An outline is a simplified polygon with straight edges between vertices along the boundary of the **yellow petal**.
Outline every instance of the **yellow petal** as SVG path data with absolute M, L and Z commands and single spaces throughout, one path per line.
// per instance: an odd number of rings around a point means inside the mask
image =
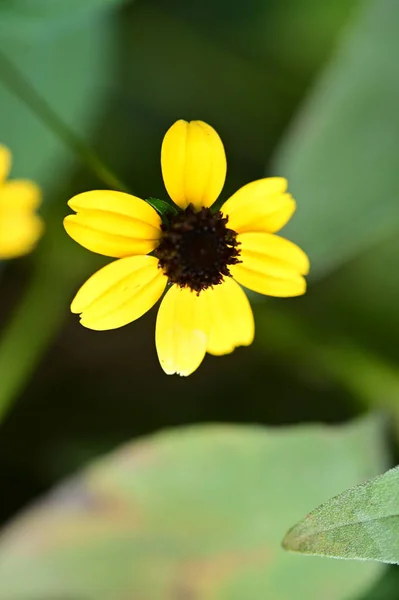
M 223 355 L 231 352 L 237 347 L 242 345 L 246 346 L 251 344 L 254 338 L 254 320 L 252 310 L 246 294 L 238 284 L 231 278 L 227 277 L 222 284 L 217 285 L 202 292 L 206 297 L 209 309 L 210 319 L 210 328 L 207 346 L 207 351 L 212 354 L 217 355 Z
M 302 249 L 292 242 L 275 234 L 255 232 L 253 233 L 242 233 L 237 236 L 237 240 L 240 245 L 240 259 L 245 262 L 244 256 L 250 256 L 255 259 L 257 258 L 274 264 L 276 269 L 289 270 L 294 270 L 305 276 L 309 271 L 309 259 Z
M 209 326 L 209 317 L 206 300 L 203 293 L 198 295 L 187 288 L 183 288 L 173 285 L 165 296 L 159 309 L 156 325 L 156 344 L 158 356 L 163 370 L 168 374 L 176 373 L 183 376 L 188 376 L 196 370 L 202 361 L 206 352 L 207 339 Z
M 12 156 L 10 150 L 6 147 L 0 144 L 0 184 L 4 182 L 7 177 L 9 173 L 11 168 Z
M 43 229 L 43 222 L 34 212 L 41 200 L 41 192 L 39 187 L 33 182 L 26 180 L 11 180 L 0 185 L 0 259 L 14 258 L 28 253 L 32 250 L 42 233 Z M 0 147 L 0 172 L 0 180 L 9 169 L 11 158 L 9 151 L 5 147 Z
M 284 193 L 287 187 L 287 181 L 283 178 L 264 178 L 253 182 L 242 187 L 229 199 L 223 204 L 222 211 L 228 218 L 228 227 L 237 232 L 257 231 L 274 233 L 283 227 L 291 217 L 295 210 L 296 204 L 290 194 Z
M 232 275 L 237 281 L 246 287 L 260 293 L 272 296 L 287 297 L 301 295 L 306 291 L 306 283 L 303 277 L 309 271 L 309 262 L 307 256 L 298 246 L 287 240 L 272 234 L 264 233 L 244 233 L 237 236 L 237 239 L 240 243 L 240 257 L 241 263 L 229 267 Z
M 0 187 L 0 211 L 5 212 L 14 211 L 30 213 L 36 209 L 41 204 L 41 190 L 34 182 L 27 180 L 9 180 Z
M 103 190 L 86 192 L 73 197 L 67 204 L 78 214 L 67 216 L 64 220 L 64 226 L 68 234 L 81 245 L 96 253 L 118 258 L 135 255 L 149 253 L 157 246 L 160 235 L 161 219 L 154 209 L 144 201 L 132 195 L 120 192 Z
M 75 313 L 81 313 L 81 323 L 86 327 L 96 330 L 105 330 L 118 328 L 137 319 L 149 310 L 161 296 L 168 280 L 159 268 L 157 259 L 149 256 L 135 256 L 120 259 L 109 264 L 90 277 L 78 292 L 71 306 L 71 311 Z
M 227 165 L 223 144 L 217 132 L 209 125 L 201 121 L 195 121 L 187 122 L 179 119 L 167 132 L 162 143 L 161 156 L 161 163 L 164 182 L 169 195 L 176 204 L 184 209 L 191 203 L 198 209 L 203 206 L 208 207 L 212 205 L 218 197 L 223 187 L 226 176 Z
M 31 252 L 41 235 L 43 230 L 43 224 L 41 219 L 36 215 L 29 213 L 14 211 L 7 212 L 5 211 L 0 211 L 0 259 L 3 260 L 15 258 Z

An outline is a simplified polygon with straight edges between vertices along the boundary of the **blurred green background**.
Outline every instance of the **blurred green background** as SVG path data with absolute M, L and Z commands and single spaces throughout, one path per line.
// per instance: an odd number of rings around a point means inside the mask
M 46 233 L 37 250 L 29 257 L 0 265 L 0 410 L 4 415 L 0 434 L 1 517 L 4 522 L 30 501 L 89 461 L 126 441 L 170 426 L 209 422 L 276 425 L 316 422 L 343 423 L 371 409 L 387 409 L 392 416 L 389 442 L 394 460 L 399 420 L 399 279 L 398 275 L 399 189 L 398 149 L 399 137 L 399 5 L 396 0 L 191 0 L 84 0 L 3 0 L 0 4 L 0 49 L 77 135 L 88 143 L 138 197 L 165 197 L 160 170 L 160 146 L 164 133 L 176 119 L 202 119 L 215 127 L 224 142 L 229 163 L 224 198 L 249 181 L 268 175 L 287 176 L 298 207 L 296 216 L 283 233 L 307 251 L 312 264 L 309 291 L 305 298 L 274 300 L 252 295 L 257 330 L 255 344 L 223 358 L 207 357 L 198 371 L 187 379 L 165 376 L 158 364 L 154 344 L 155 309 L 140 320 L 119 330 L 99 333 L 83 329 L 69 311 L 69 302 L 86 276 L 108 261 L 79 247 L 63 232 L 62 219 L 68 212 L 66 201 L 77 192 L 104 186 L 87 167 L 11 89 L 15 81 L 0 67 L 0 140 L 14 151 L 13 176 L 33 178 L 44 187 Z M 370 598 L 399 598 L 396 585 L 385 582 L 387 593 L 377 586 Z M 266 597 L 236 593 L 225 598 Z M 196 598 L 182 593 L 176 600 Z

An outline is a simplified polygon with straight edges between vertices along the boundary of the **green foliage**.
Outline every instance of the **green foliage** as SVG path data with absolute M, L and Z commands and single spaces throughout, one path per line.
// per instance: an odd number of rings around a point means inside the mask
M 167 217 L 173 215 L 177 215 L 179 211 L 178 207 L 171 201 L 167 201 L 151 197 L 146 199 L 146 202 L 152 206 L 159 214 L 163 218 L 167 219 Z
M 396 167 L 397 143 L 399 128 L 399 113 L 397 109 L 399 89 L 396 60 L 399 50 L 399 6 L 396 0 L 378 0 L 363 3 L 358 18 L 353 20 L 334 58 L 321 77 L 279 152 L 275 163 L 278 173 L 287 176 L 299 206 L 298 214 L 286 230 L 288 236 L 296 240 L 310 254 L 313 276 L 319 276 L 340 265 L 372 244 L 398 229 L 397 191 L 399 187 L 399 172 Z
M 83 22 L 61 31 L 57 39 L 36 38 L 20 39 L 16 36 L 8 40 L 9 32 L 0 32 L 0 45 L 20 71 L 53 109 L 83 140 L 97 123 L 104 107 L 104 87 L 110 80 L 114 55 L 112 49 L 115 31 L 114 24 L 103 16 L 94 18 L 89 29 Z M 13 176 L 36 179 L 48 192 L 60 186 L 60 168 L 64 176 L 76 163 L 77 158 L 53 130 L 41 121 L 28 106 L 9 89 L 9 81 L 5 80 L 4 73 L 0 71 L 0 120 L 1 142 L 9 146 L 14 154 Z M 94 93 L 98 99 L 94 110 L 92 100 Z
M 96 257 L 79 251 L 63 231 L 62 220 L 67 212 L 66 201 L 70 192 L 65 185 L 65 175 L 76 168 L 78 159 L 53 130 L 47 127 L 24 102 L 16 97 L 5 84 L 0 71 L 0 119 L 1 143 L 8 145 L 13 153 L 13 177 L 32 178 L 43 187 L 45 204 L 54 199 L 59 199 L 61 191 L 65 196 L 45 213 L 46 231 L 38 253 L 32 284 L 2 335 L 0 347 L 0 420 L 27 380 L 66 314 L 73 289 L 86 274 L 90 264 L 96 264 Z M 114 53 L 112 49 L 115 31 L 113 22 L 101 15 L 93 19 L 89 29 L 83 22 L 62 31 L 56 40 L 43 38 L 22 40 L 16 37 L 5 43 L 6 36 L 10 36 L 10 32 L 0 32 L 0 39 L 20 71 L 47 102 L 82 140 L 98 122 L 104 107 L 106 86 L 112 79 Z M 93 110 L 93 96 L 96 96 L 96 106 Z
M 391 567 L 386 569 L 383 575 L 376 585 L 364 595 L 363 595 L 355 600 L 398 600 L 399 594 L 399 569 L 396 567 Z
M 52 599 L 58 596 L 82 597 L 88 600 L 120 600 L 127 597 L 160 600 L 190 597 L 205 599 L 271 598 L 278 600 L 295 597 L 311 600 L 345 600 L 363 592 L 376 581 L 381 572 L 380 564 L 307 559 L 286 553 L 280 547 L 281 537 L 289 522 L 309 506 L 342 489 L 382 470 L 385 463 L 381 420 L 370 418 L 341 427 L 307 426 L 272 429 L 231 426 L 200 426 L 162 433 L 128 446 L 98 462 L 64 485 L 38 506 L 9 526 L 0 541 L 0 600 Z
M 153 374 L 155 358 L 142 340 L 154 337 L 144 323 L 137 336 L 131 332 L 76 333 L 60 342 L 61 382 L 57 370 L 42 373 L 40 393 L 29 393 L 20 413 L 2 425 L 0 461 L 44 485 L 63 468 L 123 437 L 168 423 L 209 418 L 206 407 L 215 404 L 215 416 L 230 419 L 289 421 L 301 419 L 310 388 L 319 402 L 310 418 L 342 418 L 339 407 L 356 399 L 387 407 L 398 415 L 399 372 L 395 360 L 387 364 L 377 348 L 363 345 L 365 335 L 385 350 L 388 336 L 396 347 L 398 328 L 395 274 L 398 230 L 396 149 L 399 132 L 397 67 L 399 7 L 395 0 L 324 0 L 253 0 L 231 8 L 226 0 L 209 2 L 172 0 L 166 11 L 163 0 L 144 1 L 125 14 L 117 37 L 112 10 L 123 5 L 123 0 L 3 0 L 0 4 L 0 45 L 54 110 L 82 140 L 99 137 L 113 168 L 117 163 L 134 193 L 163 195 L 158 153 L 163 132 L 177 118 L 203 118 L 219 129 L 230 161 L 225 195 L 260 175 L 289 119 L 297 120 L 267 173 L 288 176 L 299 211 L 284 233 L 309 251 L 314 276 L 321 276 L 368 249 L 341 273 L 296 302 L 297 312 L 288 312 L 289 303 L 257 305 L 257 345 L 225 359 L 209 359 L 202 373 L 183 383 Z M 288 536 L 288 542 L 303 543 L 307 553 L 397 561 L 397 520 L 383 511 L 398 498 L 386 482 L 397 470 L 355 489 L 351 487 L 386 469 L 382 424 L 371 419 L 334 429 L 319 426 L 273 429 L 250 427 L 198 427 L 162 434 L 128 446 L 91 467 L 12 523 L 0 536 L 0 600 L 122 600 L 207 599 L 397 600 L 397 572 L 375 562 L 339 561 L 284 553 L 279 544 L 286 529 L 319 503 L 315 519 L 302 521 Z M 93 186 L 91 181 L 67 183 L 81 161 L 0 82 L 0 141 L 12 147 L 15 163 L 12 175 L 35 178 L 45 189 L 47 233 L 33 260 L 33 279 L 3 334 L 0 349 L 0 418 L 23 389 L 66 316 L 73 292 L 102 261 L 66 237 L 61 226 L 68 196 Z M 324 73 L 316 77 L 348 12 L 360 5 Z M 46 399 L 72 424 L 69 432 L 46 415 Z M 234 394 L 260 399 L 250 407 L 236 408 L 229 395 L 234 385 Z M 307 81 L 317 82 L 298 118 L 294 113 Z M 152 198 L 147 200 L 163 215 L 172 205 Z M 50 439 L 36 446 L 38 424 Z M 372 243 L 391 236 L 375 253 Z M 327 407 L 326 392 L 335 399 L 331 413 Z M 33 443 L 23 440 L 27 421 Z M 313 531 L 320 519 L 328 531 Z M 292 401 L 278 405 L 292 389 Z M 299 542 L 294 532 L 306 527 Z M 124 407 L 138 405 L 136 414 Z M 91 424 L 84 430 L 85 412 Z
M 4 35 L 8 38 L 17 37 L 22 40 L 31 37 L 41 39 L 48 37 L 53 38 L 56 31 L 62 31 L 74 24 L 93 17 L 97 13 L 121 4 L 126 0 L 70 0 L 33 0 L 2 0 L 0 4 L 0 35 Z
M 307 517 L 288 532 L 283 543 L 285 548 L 303 553 L 330 556 L 337 558 L 371 559 L 388 563 L 399 564 L 399 466 L 378 477 L 344 492 L 311 512 Z
M 399 21 L 399 5 L 391 0 L 360 2 L 359 9 L 344 32 L 335 54 L 314 87 L 277 154 L 273 170 L 288 177 L 292 191 L 298 202 L 297 214 L 284 230 L 284 235 L 295 240 L 309 253 L 311 262 L 311 277 L 320 278 L 335 268 L 339 271 L 311 288 L 309 294 L 297 304 L 299 308 L 294 317 L 298 330 L 285 326 L 283 315 L 279 315 L 281 324 L 276 330 L 276 343 L 271 350 L 295 355 L 294 361 L 301 365 L 319 365 L 319 377 L 323 373 L 348 389 L 363 406 L 388 408 L 399 423 L 398 319 L 399 290 L 394 276 L 398 251 L 399 212 L 397 202 L 398 172 L 395 166 L 395 147 L 399 129 L 398 113 L 395 108 L 399 92 L 399 83 L 393 57 L 398 53 L 399 41 L 396 32 Z M 264 332 L 264 346 L 271 348 L 266 326 Z M 266 309 L 259 319 L 269 321 Z

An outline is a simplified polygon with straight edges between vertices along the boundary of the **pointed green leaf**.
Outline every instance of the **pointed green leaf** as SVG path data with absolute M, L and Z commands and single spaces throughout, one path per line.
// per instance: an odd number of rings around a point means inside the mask
M 302 521 L 289 531 L 283 542 L 284 548 L 307 554 L 314 554 L 349 559 L 374 560 L 390 563 L 399 564 L 399 466 L 383 475 L 346 491 L 325 503 L 312 512 Z
M 0 539 L 0 600 L 52 600 L 57 597 L 83 598 L 87 600 L 173 600 L 188 598 L 199 600 L 287 599 L 298 598 L 309 600 L 347 600 L 363 593 L 376 582 L 383 569 L 381 564 L 308 559 L 283 552 L 279 543 L 289 523 L 302 511 L 341 489 L 382 471 L 385 459 L 381 421 L 369 418 L 346 426 L 330 427 L 312 425 L 274 429 L 218 425 L 193 427 L 162 433 L 129 445 L 96 463 L 10 525 Z
M 146 199 L 146 202 L 152 206 L 160 215 L 163 218 L 167 218 L 168 216 L 177 215 L 179 211 L 178 207 L 174 203 L 159 199 L 150 197 Z

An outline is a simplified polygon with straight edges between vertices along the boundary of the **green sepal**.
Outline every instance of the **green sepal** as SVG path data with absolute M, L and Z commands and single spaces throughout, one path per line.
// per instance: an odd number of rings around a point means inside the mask
M 167 220 L 171 216 L 177 215 L 179 213 L 179 209 L 176 205 L 171 202 L 151 197 L 146 199 L 146 202 L 152 206 L 157 212 L 161 216 L 162 220 Z

